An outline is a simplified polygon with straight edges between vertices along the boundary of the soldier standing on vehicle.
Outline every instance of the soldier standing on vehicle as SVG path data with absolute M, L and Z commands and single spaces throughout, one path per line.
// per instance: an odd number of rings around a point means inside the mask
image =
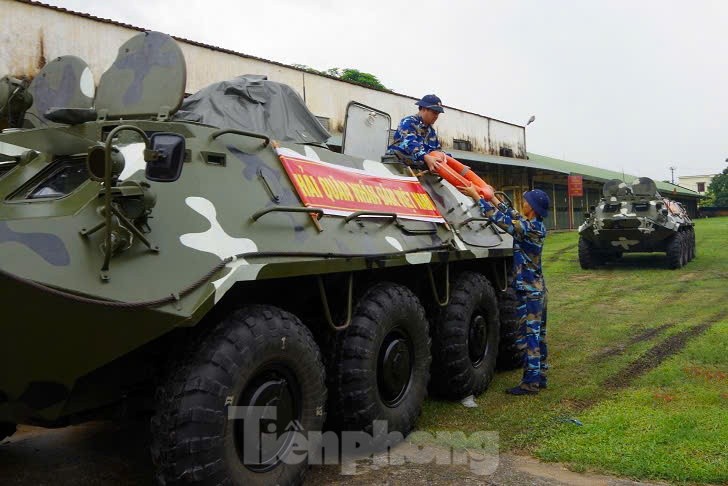
M 393 138 L 393 142 L 388 148 L 387 153 L 397 155 L 400 160 L 417 168 L 427 168 L 432 171 L 436 161 L 444 162 L 442 153 L 433 156 L 430 152 L 438 152 L 442 149 L 433 126 L 440 114 L 444 112 L 440 98 L 433 94 L 428 94 L 415 103 L 419 108 L 418 114 L 405 117 L 400 122 Z
M 495 195 L 489 202 L 481 198 L 474 186 L 458 188 L 479 204 L 482 214 L 513 237 L 514 255 L 513 263 L 514 277 L 513 285 L 518 299 L 518 314 L 520 332 L 517 345 L 526 351 L 523 376 L 520 385 L 506 390 L 508 394 L 519 395 L 537 394 L 539 389 L 547 387 L 546 372 L 547 348 L 545 338 L 545 322 L 543 322 L 543 310 L 546 288 L 542 270 L 541 257 L 546 231 L 543 219 L 548 216 L 550 203 L 549 197 L 544 191 L 537 189 L 525 192 L 523 196 L 523 215 L 502 202 Z

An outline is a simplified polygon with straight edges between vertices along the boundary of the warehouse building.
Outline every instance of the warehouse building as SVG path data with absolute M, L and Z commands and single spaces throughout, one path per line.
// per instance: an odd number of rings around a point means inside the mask
M 456 158 L 468 164 L 491 184 L 507 193 L 519 204 L 522 192 L 530 188 L 541 188 L 551 195 L 555 209 L 546 224 L 553 229 L 575 228 L 583 219 L 583 212 L 598 202 L 604 181 L 616 178 L 630 182 L 635 177 L 586 165 L 538 155 L 526 150 L 526 127 L 452 107 L 447 107 L 447 115 L 437 122 L 437 130 L 444 148 Z M 96 82 L 116 57 L 116 49 L 132 36 L 145 29 L 28 0 L 0 0 L 0 30 L 3 34 L 5 50 L 0 51 L 0 76 L 5 74 L 31 79 L 50 60 L 62 55 L 73 54 L 87 61 Z M 414 102 L 419 98 L 370 88 L 294 67 L 185 39 L 176 38 L 187 60 L 187 92 L 192 93 L 212 83 L 244 74 L 262 74 L 271 80 L 288 84 L 301 95 L 308 107 L 332 134 L 329 144 L 333 150 L 340 150 L 347 104 L 352 100 L 378 109 L 390 115 L 393 124 L 415 111 Z M 698 192 L 667 183 L 658 182 L 658 189 L 664 195 L 682 202 L 692 215 L 697 211 Z M 569 197 L 569 176 L 574 190 L 580 175 L 582 183 L 580 196 Z

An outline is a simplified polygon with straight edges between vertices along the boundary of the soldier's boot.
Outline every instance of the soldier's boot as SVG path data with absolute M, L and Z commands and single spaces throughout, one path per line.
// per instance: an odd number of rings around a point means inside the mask
M 535 386 L 523 383 L 515 387 L 504 390 L 508 394 L 519 396 L 522 395 L 535 395 L 539 393 L 539 389 L 538 385 Z

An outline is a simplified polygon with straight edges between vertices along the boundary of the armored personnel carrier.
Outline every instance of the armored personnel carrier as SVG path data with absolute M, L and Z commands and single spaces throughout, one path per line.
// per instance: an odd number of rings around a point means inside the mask
M 606 182 L 603 189 L 603 196 L 598 205 L 587 214 L 584 222 L 579 228 L 578 256 L 581 267 L 587 269 L 618 259 L 625 253 L 642 252 L 666 252 L 669 268 L 680 268 L 695 257 L 695 242 L 694 225 L 684 208 L 677 202 L 665 198 L 660 195 L 653 180 L 642 176 L 629 185 L 617 179 Z
M 316 430 L 374 432 L 373 421 L 385 421 L 388 431 L 406 435 L 414 426 L 428 391 L 456 399 L 485 391 L 492 377 L 499 350 L 511 349 L 498 341 L 503 325 L 512 337 L 513 318 L 499 320 L 499 306 L 512 307 L 506 292 L 513 240 L 483 219 L 467 197 L 429 173 L 416 177 L 398 162 L 383 157 L 390 120 L 386 114 L 354 102 L 348 106 L 343 154 L 328 149 L 328 134 L 292 89 L 259 76 L 244 76 L 207 87 L 183 102 L 187 72 L 180 47 L 165 34 L 146 32 L 125 42 L 93 93 L 83 65 L 68 57 L 49 67 L 42 93 L 13 106 L 12 127 L 0 133 L 0 291 L 11 308 L 0 324 L 0 438 L 12 433 L 18 423 L 55 427 L 136 409 L 154 411 L 152 455 L 161 484 L 288 484 L 300 482 L 307 467 L 294 432 L 307 435 L 309 456 L 317 450 Z M 4 93 L 17 100 L 24 83 L 8 79 Z

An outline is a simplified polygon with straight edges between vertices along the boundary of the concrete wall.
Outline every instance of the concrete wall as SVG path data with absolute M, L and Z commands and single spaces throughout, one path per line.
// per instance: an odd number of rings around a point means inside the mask
M 682 187 L 690 189 L 700 193 L 702 195 L 706 194 L 709 185 L 715 175 L 698 175 L 696 176 L 682 176 L 678 177 L 678 185 Z M 701 191 L 698 191 L 698 183 L 703 183 L 705 190 Z
M 56 9 L 10 0 L 0 0 L 0 76 L 6 74 L 33 77 L 47 61 L 59 56 L 71 54 L 82 58 L 89 64 L 96 82 L 115 59 L 118 47 L 140 30 L 134 28 L 60 11 Z M 331 131 L 340 131 L 343 127 L 345 108 L 349 101 L 354 100 L 389 113 L 394 127 L 402 117 L 416 112 L 415 98 L 370 89 L 271 62 L 184 41 L 178 40 L 187 61 L 187 92 L 192 93 L 209 84 L 244 74 L 263 74 L 272 80 L 288 84 L 304 97 L 308 106 L 315 115 L 329 118 Z M 470 140 L 474 151 L 498 155 L 501 148 L 511 149 L 515 158 L 526 158 L 525 135 L 524 127 L 455 109 L 448 108 L 438 121 L 436 127 L 444 147 L 451 147 L 453 138 Z M 419 97 L 425 93 L 415 93 Z

